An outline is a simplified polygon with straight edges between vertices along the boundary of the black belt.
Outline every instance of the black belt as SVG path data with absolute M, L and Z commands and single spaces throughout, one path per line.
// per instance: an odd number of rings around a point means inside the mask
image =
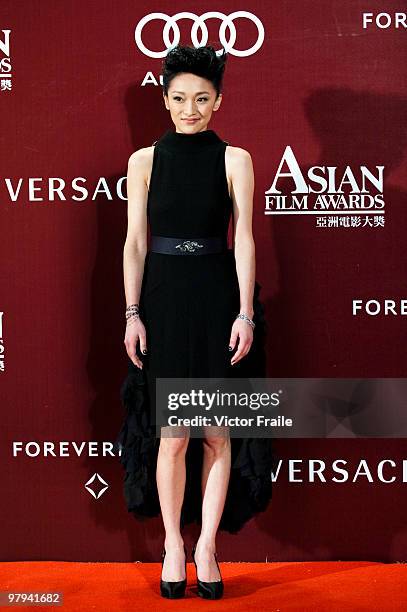
M 198 238 L 179 238 L 159 236 L 151 236 L 150 251 L 158 253 L 180 255 L 196 255 L 221 252 L 227 250 L 227 239 L 222 237 Z

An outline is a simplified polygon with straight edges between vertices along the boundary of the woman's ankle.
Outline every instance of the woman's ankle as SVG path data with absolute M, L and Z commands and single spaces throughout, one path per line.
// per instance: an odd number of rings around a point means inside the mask
M 164 546 L 165 550 L 178 550 L 176 549 L 184 550 L 184 543 L 183 539 L 181 535 L 169 535 L 171 536 L 166 535 L 165 537 Z
M 207 551 L 213 553 L 216 551 L 216 543 L 214 538 L 212 537 L 208 537 L 204 535 L 201 535 L 198 540 L 196 546 L 196 548 L 201 550 L 203 551 Z

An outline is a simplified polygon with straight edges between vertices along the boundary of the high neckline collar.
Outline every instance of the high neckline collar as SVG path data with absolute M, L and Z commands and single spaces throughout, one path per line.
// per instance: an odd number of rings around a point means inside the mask
M 195 150 L 199 150 L 204 147 L 223 142 L 221 138 L 216 133 L 213 129 L 208 129 L 190 134 L 176 131 L 172 129 L 168 129 L 157 142 L 169 148 L 181 151 L 185 150 L 190 151 Z

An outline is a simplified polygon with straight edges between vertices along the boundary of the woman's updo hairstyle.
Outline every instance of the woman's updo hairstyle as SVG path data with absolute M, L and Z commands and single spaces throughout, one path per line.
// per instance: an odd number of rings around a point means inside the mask
M 223 77 L 228 54 L 223 47 L 221 55 L 218 57 L 213 46 L 209 46 L 194 47 L 177 45 L 168 52 L 163 62 L 162 72 L 163 82 L 163 90 L 166 96 L 168 96 L 168 90 L 171 80 L 177 75 L 181 73 L 192 73 L 211 81 L 216 91 L 218 96 L 222 89 Z

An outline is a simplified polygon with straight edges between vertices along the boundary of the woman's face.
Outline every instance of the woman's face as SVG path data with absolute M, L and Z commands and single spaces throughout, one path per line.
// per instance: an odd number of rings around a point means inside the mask
M 212 112 L 217 111 L 221 103 L 222 93 L 217 97 L 216 89 L 210 81 L 202 77 L 189 73 L 180 73 L 171 80 L 168 90 L 168 96 L 163 95 L 166 108 L 170 111 L 171 117 L 177 132 L 193 133 L 205 130 L 212 116 Z

